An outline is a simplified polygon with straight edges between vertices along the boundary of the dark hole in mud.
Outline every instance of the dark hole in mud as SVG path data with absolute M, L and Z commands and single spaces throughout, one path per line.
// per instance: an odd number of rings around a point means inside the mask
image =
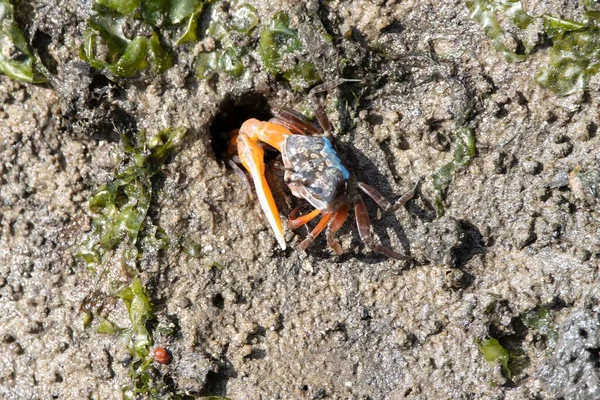
M 245 121 L 251 118 L 255 118 L 259 120 L 267 120 L 271 118 L 270 107 L 265 96 L 258 94 L 250 93 L 237 98 L 229 98 L 224 100 L 220 107 L 219 113 L 214 118 L 210 126 L 211 142 L 214 153 L 218 159 L 225 159 L 229 142 L 232 135 L 232 131 L 239 128 Z
M 577 360 L 577 356 L 575 354 L 571 354 L 569 357 L 569 361 L 568 362 L 569 364 L 575 362 Z
M 5 334 L 2 338 L 2 341 L 7 344 L 9 344 L 15 342 L 16 340 L 13 336 L 9 334 Z
M 572 384 L 577 384 L 579 382 L 583 375 L 583 371 L 582 370 L 578 370 L 575 374 L 572 381 Z
M 521 91 L 516 91 L 517 101 L 518 104 L 522 106 L 527 106 L 529 102 L 528 100 L 525 96 Z
M 379 114 L 375 113 L 369 113 L 367 117 L 367 122 L 372 125 L 378 126 L 383 124 L 384 120 L 383 116 Z
M 266 357 L 266 351 L 262 349 L 254 348 L 250 351 L 252 352 L 247 356 L 244 358 L 251 360 L 258 360 L 262 359 Z
M 593 348 L 589 349 L 585 349 L 590 353 L 589 360 L 593 362 L 595 368 L 600 368 L 600 348 Z
M 559 297 L 554 297 L 548 307 L 552 310 L 555 311 L 559 311 L 563 309 L 568 307 L 568 306 L 567 302 L 563 299 Z M 551 275 L 549 276 L 553 279 L 554 279 Z
M 111 82 L 107 77 L 101 74 L 95 74 L 93 77 L 91 82 L 89 86 L 90 93 L 92 94 L 91 101 L 98 101 L 107 90 Z
M 94 74 L 91 82 L 89 86 L 89 93 L 90 93 L 87 105 L 91 108 L 99 107 L 102 103 L 105 100 L 109 97 L 118 98 L 124 98 L 125 94 L 124 90 L 114 82 L 109 79 L 104 75 L 100 74 Z
M 229 379 L 227 375 L 219 373 L 220 372 L 209 371 L 206 376 L 206 382 L 201 394 L 205 394 L 215 396 L 220 395 L 224 395 L 226 391 L 226 386 L 228 378 Z
M 585 329 L 581 328 L 579 330 L 579 334 L 582 338 L 586 339 L 588 337 L 588 333 Z
M 485 248 L 483 237 L 478 227 L 466 220 L 460 220 L 459 223 L 462 233 L 462 239 L 460 245 L 454 249 L 457 269 L 465 266 L 469 260 L 471 260 L 475 255 L 484 254 Z
M 516 40 L 516 46 L 515 53 L 518 54 L 525 55 L 526 53 L 526 47 L 522 40 Z
M 509 115 L 509 112 L 506 106 L 511 104 L 510 100 L 506 102 L 501 102 L 497 104 L 497 109 L 494 115 L 497 119 L 501 119 Z
M 451 141 L 449 137 L 440 130 L 441 126 L 436 123 L 428 127 L 431 129 L 431 134 L 429 144 L 435 149 L 441 152 L 448 152 L 450 149 L 450 143 Z
M 229 379 L 237 377 L 237 373 L 226 359 L 224 363 L 219 365 L 216 371 L 208 371 L 204 385 L 199 394 L 201 396 L 225 396 L 227 391 L 227 384 Z
M 589 134 L 589 139 L 591 139 L 595 137 L 598 130 L 598 126 L 596 123 L 592 122 L 590 122 L 587 126 L 588 136 Z
M 58 68 L 58 63 L 52 56 L 49 50 L 49 47 L 52 42 L 52 37 L 48 34 L 39 30 L 35 34 L 32 42 L 32 46 L 36 49 L 44 66 L 49 70 L 51 74 L 57 74 Z
M 554 113 L 553 112 L 549 112 L 548 115 L 547 119 L 546 117 L 546 122 L 550 124 L 556 122 L 558 120 L 558 116 Z
M 176 391 L 177 387 L 175 381 L 172 376 L 168 375 L 165 375 L 163 379 L 165 384 L 168 388 L 174 392 Z
M 382 29 L 381 28 L 381 33 L 394 33 L 398 34 L 403 32 L 405 29 L 403 25 L 397 20 L 394 20 L 392 23 Z
M 213 306 L 218 307 L 216 308 L 223 309 L 224 307 L 224 300 L 223 296 L 219 293 L 213 297 L 212 302 Z
M 368 308 L 363 308 L 362 313 L 361 320 L 364 321 L 370 321 L 372 318 L 372 316 L 371 316 Z

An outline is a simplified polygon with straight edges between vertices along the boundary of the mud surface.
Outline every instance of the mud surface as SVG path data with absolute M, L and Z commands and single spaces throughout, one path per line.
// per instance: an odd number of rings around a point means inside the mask
M 188 133 L 180 151 L 170 159 L 156 185 L 149 218 L 168 233 L 171 246 L 157 257 L 143 260 L 142 278 L 154 301 L 158 324 L 175 327 L 175 336 L 155 335 L 155 342 L 172 350 L 173 364 L 158 367 L 176 390 L 194 395 L 221 395 L 236 399 L 282 398 L 433 399 L 443 398 L 512 399 L 551 398 L 586 399 L 600 396 L 598 278 L 600 227 L 596 201 L 568 179 L 572 169 L 598 170 L 598 81 L 591 83 L 590 92 L 559 98 L 535 84 L 533 73 L 547 58 L 545 51 L 534 51 L 524 63 L 509 63 L 491 47 L 481 28 L 470 19 L 463 1 L 332 1 L 278 6 L 291 14 L 291 22 L 318 50 L 308 54 L 325 81 L 341 76 L 366 79 L 367 85 L 349 84 L 329 94 L 326 107 L 336 129 L 337 149 L 353 174 L 395 200 L 423 177 L 417 197 L 397 213 L 378 216 L 374 202 L 367 200 L 377 242 L 414 256 L 413 262 L 395 261 L 372 252 L 362 243 L 352 220 L 337 234 L 346 253 L 335 257 L 320 237 L 306 252 L 293 250 L 308 232 L 285 230 L 289 248 L 281 252 L 255 199 L 247 200 L 245 184 L 214 155 L 211 130 L 215 119 L 238 122 L 239 115 L 268 114 L 270 106 L 311 109 L 305 92 L 294 93 L 286 83 L 263 72 L 253 52 L 246 61 L 248 71 L 239 81 L 223 75 L 204 82 L 194 79 L 192 61 L 182 55 L 173 69 L 152 80 L 114 82 L 90 70 L 76 55 L 89 8 L 88 2 L 16 2 L 19 20 L 29 37 L 45 35 L 38 51 L 55 61 L 56 73 L 47 86 L 22 85 L 0 76 L 0 351 L 0 397 L 7 399 L 47 399 L 120 398 L 120 387 L 127 384 L 126 353 L 119 339 L 82 328 L 81 303 L 98 282 L 74 256 L 84 234 L 91 228 L 87 202 L 94 189 L 112 178 L 121 150 L 118 132 L 146 128 L 151 135 L 168 126 L 188 126 Z M 453 159 L 452 132 L 463 124 L 474 128 L 479 153 L 469 166 L 457 170 L 447 192 L 444 217 L 436 218 L 432 173 Z M 494 337 L 511 353 L 510 372 L 484 359 L 477 343 Z M 284 216 L 299 203 L 280 182 L 275 168 L 269 176 Z M 577 19 L 582 10 L 555 0 L 550 11 Z M 277 10 L 272 2 L 252 0 L 262 21 Z M 305 27 L 318 21 L 335 39 L 326 43 Z M 183 251 L 191 241 L 202 250 L 197 258 Z M 118 306 L 114 318 L 124 318 Z

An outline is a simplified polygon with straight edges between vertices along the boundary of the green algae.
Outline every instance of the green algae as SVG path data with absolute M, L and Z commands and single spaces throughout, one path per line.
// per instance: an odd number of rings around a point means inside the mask
M 30 48 L 22 31 L 14 20 L 14 9 L 11 3 L 7 0 L 0 0 L 0 72 L 12 79 L 30 83 L 45 83 L 47 79 L 43 72 L 44 69 L 39 59 Z
M 243 74 L 245 70 L 242 58 L 251 50 L 247 47 L 238 45 L 232 39 L 232 35 L 240 35 L 248 37 L 254 29 L 259 23 L 259 19 L 254 7 L 246 3 L 232 2 L 227 17 L 214 8 L 211 11 L 211 16 L 209 25 L 206 32 L 207 36 L 212 37 L 215 41 L 216 49 L 209 52 L 199 54 L 196 60 L 195 75 L 200 79 L 207 79 L 219 72 L 224 72 L 235 78 L 240 78 Z
M 157 73 L 162 73 L 173 65 L 172 57 L 162 44 L 157 33 L 148 26 L 142 23 L 139 29 L 143 31 L 150 32 L 148 36 L 142 35 L 136 35 L 133 39 L 129 39 L 124 32 L 128 18 L 120 16 L 99 16 L 90 17 L 87 29 L 83 33 L 84 42 L 79 51 L 80 57 L 95 69 L 101 71 L 109 71 L 115 76 L 124 78 L 131 77 L 146 69 L 150 68 Z
M 521 1 L 519 0 L 469 0 L 466 3 L 470 13 L 470 17 L 481 25 L 484 29 L 486 35 L 492 42 L 494 49 L 502 54 L 507 61 L 514 61 L 518 62 L 524 60 L 532 47 L 526 45 L 523 52 L 517 52 L 516 49 L 510 49 L 508 43 L 511 38 L 509 34 L 503 28 L 498 19 L 499 14 L 505 15 L 517 29 L 525 30 L 535 19 L 523 11 Z
M 510 379 L 512 373 L 509 367 L 509 363 L 511 358 L 509 351 L 504 347 L 500 343 L 496 338 L 485 338 L 477 343 L 480 351 L 485 360 L 492 366 L 498 364 L 501 366 L 503 375 Z
M 444 203 L 445 194 L 452 180 L 452 175 L 457 169 L 467 167 L 470 163 L 477 153 L 476 139 L 474 131 L 471 127 L 461 126 L 453 132 L 454 160 L 442 166 L 432 175 L 434 188 L 436 194 L 435 203 L 436 212 L 438 218 L 442 216 L 445 208 Z
M 586 90 L 590 77 L 600 72 L 600 5 L 591 0 L 582 0 L 581 3 L 586 11 L 581 22 L 551 15 L 531 16 L 524 11 L 520 0 L 470 0 L 466 2 L 471 18 L 482 26 L 486 35 L 490 39 L 495 50 L 503 54 L 508 62 L 519 62 L 524 61 L 533 48 L 533 44 L 527 43 L 525 39 L 519 39 L 519 36 L 525 37 L 524 32 L 535 20 L 541 18 L 543 23 L 543 33 L 552 41 L 552 45 L 548 50 L 548 63 L 540 67 L 534 77 L 538 84 L 559 96 L 563 96 Z M 511 26 L 506 29 L 500 24 L 499 19 L 511 22 Z M 510 49 L 508 43 L 517 41 L 516 49 Z
M 294 55 L 302 53 L 304 47 L 298 35 L 298 30 L 292 29 L 289 25 L 289 16 L 284 12 L 278 12 L 273 17 L 269 24 L 262 28 L 257 49 L 262 61 L 264 68 L 272 75 L 284 77 L 290 84 L 295 91 L 307 88 L 317 83 L 321 80 L 314 66 L 311 62 L 303 60 L 299 57 L 290 57 Z
M 124 264 L 132 270 L 138 255 L 137 245 L 142 228 L 148 229 L 146 243 L 156 245 L 150 250 L 156 250 L 165 247 L 165 235 L 157 228 L 152 226 L 146 219 L 152 193 L 152 178 L 161 168 L 167 158 L 180 143 L 185 134 L 185 128 L 168 128 L 161 131 L 150 141 L 146 142 L 145 130 L 137 134 L 134 144 L 128 136 L 123 136 L 124 151 L 129 157 L 128 164 L 117 171 L 113 180 L 101 186 L 92 196 L 89 202 L 89 209 L 93 216 L 91 233 L 78 254 L 90 269 L 94 269 L 102 265 L 105 254 L 120 244 L 126 245 L 127 249 L 124 253 Z
M 152 336 L 148 328 L 148 322 L 153 316 L 150 298 L 139 277 L 139 269 L 138 260 L 142 253 L 156 254 L 167 247 L 169 242 L 165 231 L 152 223 L 147 216 L 152 196 L 153 179 L 161 170 L 168 157 L 178 148 L 186 132 L 185 128 L 168 128 L 161 131 L 151 139 L 147 141 L 145 132 L 141 131 L 133 138 L 123 134 L 122 140 L 125 159 L 116 171 L 114 179 L 100 187 L 90 198 L 89 209 L 92 216 L 92 229 L 84 241 L 78 255 L 106 288 L 105 292 L 110 293 L 124 303 L 130 319 L 130 326 L 126 328 L 119 327 L 99 312 L 96 332 L 105 334 L 118 335 L 126 339 L 127 348 L 132 358 L 129 368 L 131 384 L 123 389 L 123 398 L 131 400 L 147 393 L 155 398 L 163 384 L 155 375 L 152 368 L 153 359 L 150 355 Z M 118 282 L 112 282 L 108 271 L 112 269 L 123 270 L 131 279 L 129 284 L 124 285 Z M 116 254 L 117 248 L 121 250 L 120 266 L 109 263 L 110 256 Z M 94 315 L 89 311 L 84 314 L 84 326 L 90 326 Z M 113 290 L 116 285 L 122 285 L 121 289 Z M 94 293 L 93 298 L 101 296 Z
M 580 23 L 572 20 L 563 19 L 548 15 L 544 16 L 544 25 L 546 32 L 553 42 L 553 46 L 548 50 L 548 65 L 540 67 L 536 75 L 537 83 L 558 95 L 562 96 L 586 90 L 590 77 L 600 72 L 600 16 L 594 12 L 587 12 L 584 17 L 584 21 Z

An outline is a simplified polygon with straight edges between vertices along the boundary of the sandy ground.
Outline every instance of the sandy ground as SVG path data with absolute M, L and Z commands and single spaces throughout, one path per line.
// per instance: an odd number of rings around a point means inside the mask
M 600 337 L 598 267 L 600 228 L 596 202 L 569 183 L 569 173 L 578 166 L 585 170 L 598 170 L 598 85 L 592 81 L 589 92 L 560 98 L 535 84 L 534 71 L 548 59 L 542 47 L 522 63 L 508 63 L 494 49 L 461 1 L 334 1 L 279 6 L 290 13 L 292 25 L 322 48 L 307 55 L 326 81 L 340 76 L 366 78 L 368 85 L 350 84 L 330 94 L 327 103 L 341 157 L 357 179 L 371 183 L 393 200 L 423 178 L 417 197 L 396 214 L 378 214 L 374 202 L 367 201 L 378 242 L 412 255 L 415 261 L 395 261 L 370 251 L 360 240 L 353 220 L 338 233 L 345 253 L 335 257 L 320 238 L 305 252 L 293 249 L 308 232 L 285 230 L 289 248 L 281 252 L 255 200 L 247 200 L 245 184 L 214 155 L 211 131 L 215 119 L 238 124 L 241 115 L 267 113 L 271 106 L 309 109 L 305 90 L 297 93 L 259 68 L 254 52 L 247 57 L 247 72 L 239 81 L 224 75 L 203 82 L 193 78 L 192 58 L 181 55 L 176 66 L 155 80 L 112 82 L 94 73 L 76 56 L 90 4 L 34 1 L 22 19 L 29 37 L 44 31 L 44 51 L 56 61 L 56 73 L 47 85 L 25 85 L 0 77 L 0 360 L 0 397 L 7 399 L 120 399 L 120 387 L 128 383 L 125 348 L 118 337 L 98 334 L 82 326 L 81 303 L 98 282 L 74 256 L 82 237 L 91 228 L 87 202 L 96 187 L 111 179 L 121 150 L 118 131 L 145 128 L 151 135 L 168 126 L 187 126 L 189 134 L 157 180 L 149 217 L 169 234 L 170 246 L 164 253 L 142 260 L 142 277 L 153 301 L 158 324 L 175 328 L 174 336 L 155 335 L 155 342 L 171 349 L 173 363 L 157 367 L 178 391 L 196 395 L 221 395 L 236 399 L 450 399 L 600 399 Z M 446 197 L 444 217 L 435 218 L 432 173 L 453 159 L 452 131 L 465 124 L 474 128 L 479 153 L 470 165 L 455 172 Z M 495 338 L 511 352 L 511 376 L 485 360 L 477 343 L 486 338 Z M 582 11 L 558 0 L 544 6 L 523 2 L 528 11 L 577 17 Z M 269 174 L 284 215 L 302 201 L 293 198 L 275 174 Z M 317 20 L 337 39 L 323 44 L 304 24 Z M 276 11 L 272 2 L 252 1 L 262 21 Z M 199 245 L 200 255 L 193 258 L 182 249 L 191 241 Z M 548 311 L 544 326 L 531 322 L 531 314 Z M 124 314 L 117 306 L 115 319 Z M 342 38 L 352 28 L 351 39 Z

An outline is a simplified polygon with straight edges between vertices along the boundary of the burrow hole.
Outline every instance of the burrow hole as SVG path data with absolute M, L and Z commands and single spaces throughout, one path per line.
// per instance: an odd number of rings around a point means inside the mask
M 265 121 L 269 120 L 272 116 L 268 102 L 265 96 L 255 93 L 247 93 L 238 98 L 227 98 L 221 103 L 218 114 L 214 118 L 210 126 L 211 142 L 214 153 L 218 160 L 225 160 L 228 146 L 233 130 L 238 129 L 247 119 L 254 118 Z
M 214 297 L 213 295 L 212 302 L 213 306 L 218 307 L 216 308 L 223 309 L 224 307 L 225 301 L 223 296 L 219 293 L 217 293 Z

